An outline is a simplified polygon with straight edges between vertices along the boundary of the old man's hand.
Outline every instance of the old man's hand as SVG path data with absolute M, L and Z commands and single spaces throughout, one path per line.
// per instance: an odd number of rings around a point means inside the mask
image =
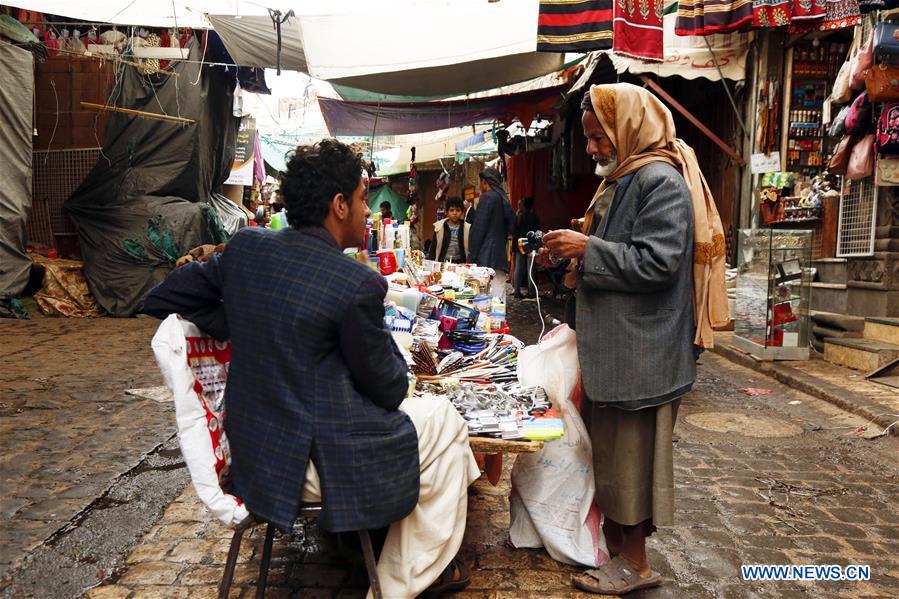
M 547 251 L 559 258 L 564 259 L 578 259 L 584 256 L 587 241 L 588 237 L 579 232 L 568 230 L 555 230 L 547 233 L 542 237 Z

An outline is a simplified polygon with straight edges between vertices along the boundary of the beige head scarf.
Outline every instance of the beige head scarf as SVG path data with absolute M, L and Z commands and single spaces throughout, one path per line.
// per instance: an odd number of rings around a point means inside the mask
M 659 161 L 668 163 L 681 171 L 691 194 L 695 223 L 693 279 L 694 277 L 694 316 L 696 324 L 695 345 L 710 349 L 714 344 L 713 327 L 725 325 L 729 318 L 725 278 L 725 241 L 722 224 L 712 195 L 698 164 L 694 151 L 682 140 L 677 138 L 672 115 L 659 99 L 643 88 L 629 84 L 594 85 L 590 89 L 590 96 L 594 110 L 602 127 L 617 151 L 619 168 L 606 179 L 612 181 L 631 173 L 650 163 Z M 584 232 L 589 231 L 593 216 L 595 203 L 607 185 L 603 180 L 585 216 Z

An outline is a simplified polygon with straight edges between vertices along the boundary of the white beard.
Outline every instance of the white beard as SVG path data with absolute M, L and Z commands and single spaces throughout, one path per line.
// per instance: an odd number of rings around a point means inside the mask
M 618 166 L 618 161 L 616 156 L 611 161 L 604 165 L 599 163 L 596 164 L 595 170 L 595 174 L 599 177 L 606 178 L 617 170 Z

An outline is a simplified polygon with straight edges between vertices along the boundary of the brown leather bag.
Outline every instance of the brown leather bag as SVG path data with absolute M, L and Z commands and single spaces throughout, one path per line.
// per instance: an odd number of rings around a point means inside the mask
M 865 84 L 868 94 L 869 100 L 873 102 L 899 101 L 899 67 L 885 65 L 885 64 L 875 65 L 868 69 L 865 78 Z
M 850 135 L 845 135 L 838 144 L 828 164 L 828 171 L 833 174 L 841 175 L 845 175 L 847 172 L 853 144 L 853 137 Z

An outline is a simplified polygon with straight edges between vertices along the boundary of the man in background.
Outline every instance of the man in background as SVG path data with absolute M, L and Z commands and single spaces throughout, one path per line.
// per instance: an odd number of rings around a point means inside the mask
M 534 197 L 524 197 L 520 203 L 516 218 L 515 233 L 513 239 L 513 254 L 515 258 L 515 267 L 513 281 L 514 297 L 519 298 L 523 297 L 521 289 L 526 288 L 528 297 L 534 297 L 537 291 L 535 286 L 529 282 L 529 262 L 528 257 L 515 250 L 515 240 L 525 238 L 529 232 L 540 230 L 540 220 L 534 209 Z
M 514 229 L 514 217 L 511 205 L 503 185 L 500 172 L 488 166 L 479 173 L 480 195 L 472 224 L 470 245 L 471 251 L 470 261 L 480 266 L 494 269 L 495 275 L 491 284 L 491 294 L 505 302 L 506 286 L 508 278 L 509 266 L 507 242 Z
M 382 219 L 393 219 L 392 209 L 390 203 L 387 201 L 383 201 L 379 206 Z

